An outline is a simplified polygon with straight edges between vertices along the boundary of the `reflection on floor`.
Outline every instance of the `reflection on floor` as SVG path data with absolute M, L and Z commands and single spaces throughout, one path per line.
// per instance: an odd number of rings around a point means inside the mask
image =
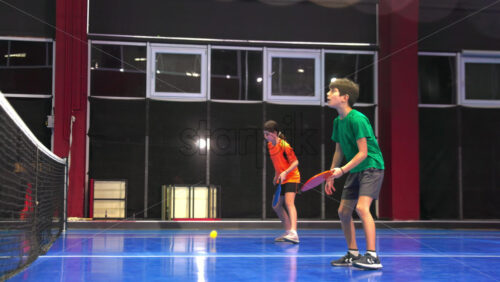
M 384 269 L 376 271 L 365 271 L 350 267 L 331 267 L 330 261 L 345 254 L 346 248 L 341 230 L 299 230 L 301 244 L 274 243 L 274 237 L 281 234 L 281 230 L 219 230 L 216 240 L 209 237 L 210 231 L 161 231 L 131 231 L 74 230 L 62 235 L 47 254 L 38 258 L 32 265 L 9 281 L 204 281 L 402 281 L 437 280 L 460 281 L 498 281 L 500 276 L 500 231 L 478 231 L 395 229 L 378 229 L 377 248 Z M 361 229 L 357 235 L 360 251 L 365 252 L 364 238 Z

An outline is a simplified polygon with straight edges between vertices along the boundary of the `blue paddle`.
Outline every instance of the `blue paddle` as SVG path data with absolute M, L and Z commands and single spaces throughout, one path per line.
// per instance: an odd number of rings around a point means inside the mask
M 279 201 L 280 196 L 281 192 L 281 181 L 280 181 L 277 186 L 276 189 L 274 196 L 272 205 L 274 206 L 272 207 L 276 207 Z

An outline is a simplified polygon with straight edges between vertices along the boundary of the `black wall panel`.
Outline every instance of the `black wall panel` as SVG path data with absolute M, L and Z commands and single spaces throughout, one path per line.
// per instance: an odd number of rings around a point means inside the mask
M 28 127 L 39 141 L 48 148 L 51 149 L 51 129 L 47 127 L 47 116 L 51 115 L 52 103 L 52 98 L 8 98 L 9 103 L 10 103 Z
M 149 115 L 148 119 L 149 129 L 149 156 L 148 173 L 149 177 L 148 194 L 148 218 L 161 218 L 161 186 L 175 184 L 206 184 L 206 163 L 207 153 L 206 149 L 201 149 L 197 144 L 199 138 L 203 138 L 207 128 L 206 102 L 178 102 L 149 100 Z
M 54 27 L 56 23 L 55 19 L 56 11 L 56 0 L 39 0 L 35 1 L 25 0 L 5 0 L 0 3 L 0 32 L 0 36 L 25 36 L 34 37 L 55 38 L 55 31 Z
M 459 219 L 458 153 L 459 155 L 458 147 L 459 143 L 458 136 L 458 108 L 419 108 L 420 146 L 420 207 L 421 219 Z
M 222 189 L 222 218 L 262 218 L 262 181 L 263 155 L 262 112 L 263 104 L 245 104 L 217 103 L 213 102 L 209 104 L 210 114 L 210 184 L 220 185 Z
M 420 0 L 419 21 L 419 51 L 450 51 L 473 50 L 500 50 L 500 26 L 498 19 L 500 16 L 500 2 L 492 0 L 468 0 L 446 1 Z
M 496 219 L 500 218 L 500 211 L 498 208 L 500 204 L 500 152 L 500 109 L 462 108 L 462 136 L 463 176 L 463 206 L 465 219 Z
M 138 2 L 133 0 L 91 0 L 89 4 L 89 34 L 109 34 L 155 36 L 178 37 L 191 37 L 250 40 L 338 42 L 376 43 L 376 1 L 365 0 L 351 6 L 323 1 L 315 1 L 323 5 L 315 4 L 311 1 L 252 1 L 180 0 L 150 0 Z
M 90 139 L 89 150 L 89 178 L 98 179 L 125 179 L 128 181 L 127 192 L 127 217 L 132 217 L 143 218 L 144 205 L 145 129 L 146 125 L 145 120 L 145 101 L 131 101 L 109 100 L 90 98 L 90 120 L 89 135 Z

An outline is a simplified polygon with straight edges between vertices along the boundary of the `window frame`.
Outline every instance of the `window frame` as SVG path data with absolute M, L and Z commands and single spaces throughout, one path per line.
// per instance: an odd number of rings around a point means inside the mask
M 52 90 L 51 93 L 32 93 L 34 94 L 26 93 L 15 93 L 1 92 L 5 97 L 18 98 L 53 98 L 55 91 L 55 56 L 56 44 L 55 40 L 48 38 L 24 37 L 0 36 L 0 41 L 18 41 L 38 43 L 42 42 L 43 43 L 52 43 L 52 49 L 51 53 L 52 57 L 51 63 L 52 75 L 51 74 L 52 81 L 51 86 Z M 46 60 L 47 62 L 47 57 Z
M 155 44 L 149 44 L 147 62 L 147 75 L 146 79 L 148 83 L 148 87 L 146 95 L 147 98 L 163 100 L 188 101 L 206 101 L 207 99 L 208 79 L 207 78 L 210 71 L 208 66 L 208 55 L 209 45 L 189 45 Z M 200 76 L 200 92 L 198 93 L 193 92 L 189 93 L 167 92 L 157 92 L 155 88 L 156 86 L 156 62 L 155 58 L 157 53 L 193 55 L 201 55 Z
M 348 50 L 331 50 L 323 49 L 322 56 L 321 61 L 322 59 L 322 78 L 324 81 L 325 71 L 325 58 L 326 54 L 337 54 L 360 55 L 373 55 L 373 65 L 374 63 L 373 72 L 373 103 L 361 103 L 356 102 L 355 107 L 369 107 L 374 106 L 378 104 L 378 51 L 370 51 Z M 321 97 L 321 106 L 327 106 L 327 103 Z M 326 94 L 330 90 L 326 89 L 325 88 Z M 326 84 L 323 80 L 322 85 Z
M 323 74 L 321 67 L 322 61 L 321 50 L 315 49 L 292 49 L 270 48 L 264 48 L 264 52 L 263 57 L 264 61 L 263 82 L 263 101 L 280 104 L 312 105 L 321 105 L 321 77 Z M 310 97 L 302 96 L 282 96 L 272 95 L 272 58 L 281 58 L 314 59 L 314 96 Z
M 90 97 L 100 99 L 128 100 L 137 100 L 146 99 L 148 92 L 148 88 L 149 84 L 147 82 L 147 75 L 148 65 L 146 65 L 146 93 L 145 97 L 132 97 L 110 96 L 101 95 L 99 96 L 91 96 L 91 71 L 94 69 L 91 67 L 92 57 L 92 48 L 94 44 L 99 45 L 106 45 L 129 46 L 146 46 L 146 59 L 149 64 L 149 55 L 148 44 L 143 42 L 138 42 L 116 41 L 91 40 L 88 41 L 88 42 L 88 53 L 87 78 L 88 76 L 87 83 L 87 95 L 90 99 Z
M 463 51 L 460 55 L 460 74 L 459 72 L 460 80 L 460 85 L 459 83 L 460 93 L 458 99 L 460 105 L 476 107 L 493 108 L 500 108 L 500 99 L 496 100 L 469 99 L 466 98 L 466 64 L 469 63 L 494 64 L 500 65 L 500 52 L 492 51 Z

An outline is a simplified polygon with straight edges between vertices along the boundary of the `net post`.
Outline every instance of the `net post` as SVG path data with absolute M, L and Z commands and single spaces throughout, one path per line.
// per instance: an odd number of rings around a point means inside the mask
M 33 209 L 32 212 L 33 223 L 32 228 L 32 234 L 31 236 L 33 249 L 39 254 L 42 250 L 42 243 L 40 239 L 40 235 L 41 230 L 38 230 L 38 195 L 39 191 L 38 187 L 39 169 L 39 161 L 40 157 L 39 153 L 40 151 L 38 147 L 36 147 L 35 164 L 34 162 L 35 168 L 34 172 L 35 176 L 34 186 L 33 184 L 31 195 L 32 194 Z M 29 208 L 28 210 L 27 212 L 29 212 Z
M 67 200 L 68 180 L 68 158 L 64 158 L 65 163 L 64 174 L 64 184 L 63 203 L 63 227 L 62 232 L 64 232 L 65 233 L 67 229 Z

